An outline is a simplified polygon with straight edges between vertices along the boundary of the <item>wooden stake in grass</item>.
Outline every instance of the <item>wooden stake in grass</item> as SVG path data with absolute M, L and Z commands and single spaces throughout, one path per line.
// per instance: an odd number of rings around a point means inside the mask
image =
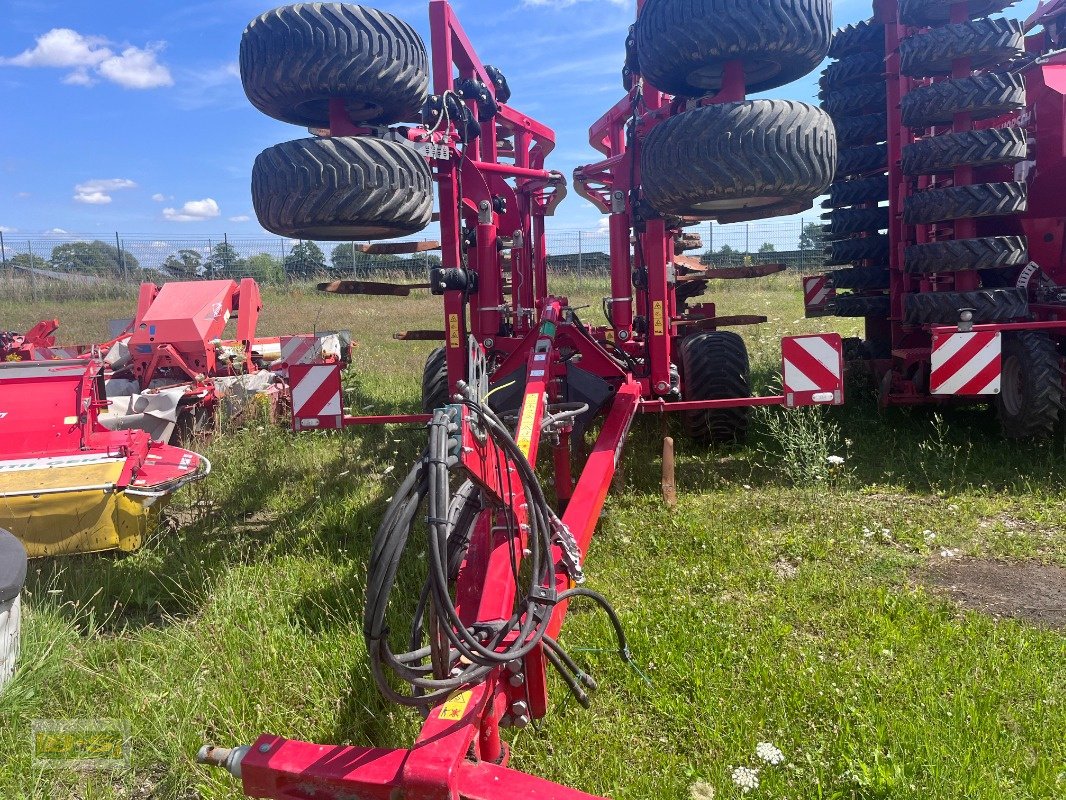
M 677 498 L 675 478 L 674 441 L 669 435 L 663 438 L 662 473 L 662 492 L 664 500 L 669 508 L 675 508 L 677 504 Z

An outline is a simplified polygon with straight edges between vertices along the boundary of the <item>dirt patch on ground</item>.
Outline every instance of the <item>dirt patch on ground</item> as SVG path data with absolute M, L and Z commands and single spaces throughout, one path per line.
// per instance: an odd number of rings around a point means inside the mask
M 957 603 L 966 608 L 986 613 L 997 618 L 1010 618 L 1050 627 L 1066 628 L 1066 568 L 1034 563 L 1007 563 L 976 559 L 953 559 L 949 561 L 932 565 L 919 576 L 923 584 L 947 595 Z

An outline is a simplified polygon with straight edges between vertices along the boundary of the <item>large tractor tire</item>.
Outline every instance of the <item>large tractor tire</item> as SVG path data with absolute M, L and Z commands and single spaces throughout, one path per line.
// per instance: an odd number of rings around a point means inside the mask
M 826 264 L 830 266 L 850 264 L 860 261 L 871 260 L 883 263 L 887 262 L 889 255 L 889 238 L 886 234 L 862 238 L 831 242 L 826 249 Z
M 826 113 L 809 104 L 783 100 L 753 100 L 694 108 L 657 125 L 644 140 L 641 155 L 641 173 L 646 200 L 661 214 L 710 219 L 729 212 L 750 212 L 752 218 L 771 216 L 799 203 L 808 203 L 827 189 L 836 165 L 836 141 L 832 121 Z
M 907 246 L 905 253 L 905 268 L 908 272 L 921 274 L 945 271 L 970 270 L 987 270 L 1008 267 L 1023 266 L 1029 262 L 1026 237 L 1005 236 L 943 241 Z
M 830 313 L 835 316 L 852 318 L 859 317 L 865 317 L 886 318 L 890 312 L 890 297 L 882 295 L 844 295 L 834 298 L 829 305 Z
M 1027 197 L 1026 184 L 1018 182 L 1005 182 L 956 186 L 951 188 L 928 190 L 916 193 L 907 198 L 904 204 L 904 221 L 909 225 L 929 224 L 941 221 L 1007 215 L 1021 213 L 1027 209 Z
M 1052 434 L 1062 412 L 1064 404 L 1063 372 L 1058 351 L 1052 339 L 1045 333 L 1026 331 L 1006 333 L 1003 338 L 1001 391 L 996 399 L 996 409 L 1004 435 L 1015 439 L 1040 437 Z
M 907 25 L 922 27 L 943 25 L 950 22 L 952 3 L 941 0 L 900 0 L 899 8 L 900 20 Z M 1002 10 L 1013 4 L 1017 0 L 969 0 L 968 9 L 971 18 L 984 17 Z
M 441 347 L 433 349 L 427 358 L 424 368 L 421 385 L 422 403 L 422 409 L 424 413 L 431 413 L 435 410 L 449 404 L 447 360 L 445 347 Z
M 985 68 L 1008 61 L 1024 53 L 1024 34 L 1022 21 L 1010 19 L 981 19 L 942 27 L 904 39 L 900 46 L 902 66 L 901 71 L 910 77 L 926 77 L 950 74 L 954 60 L 969 57 L 973 69 Z
M 928 175 L 949 171 L 961 166 L 981 167 L 1002 164 L 1013 164 L 1025 160 L 1028 152 L 1025 131 L 1017 128 L 1003 128 L 967 131 L 924 138 L 903 148 L 902 161 L 903 172 L 908 175 Z
M 1016 74 L 991 73 L 946 80 L 912 90 L 901 101 L 902 122 L 913 129 L 952 124 L 955 114 L 968 113 L 975 119 L 986 119 L 1019 110 L 1026 105 L 1026 93 L 1023 76 Z
M 829 199 L 828 204 L 830 208 L 836 208 L 888 200 L 888 176 L 882 175 L 863 179 L 846 180 L 834 182 L 829 189 Z
M 907 296 L 905 307 L 905 322 L 909 324 L 952 324 L 959 322 L 961 309 L 973 309 L 973 322 L 980 323 L 1004 322 L 1026 318 L 1029 313 L 1028 299 L 1025 290 L 1013 288 L 1006 288 L 959 292 L 924 292 Z
M 252 175 L 252 200 L 258 219 L 265 229 L 282 236 L 317 240 L 344 241 L 391 238 L 418 233 L 431 221 L 433 184 L 431 171 L 423 156 L 411 147 L 399 143 L 366 137 L 338 137 L 296 140 L 269 148 L 256 157 Z
M 396 16 L 362 6 L 338 3 L 301 3 L 273 9 L 252 20 L 244 32 L 240 47 L 240 70 L 245 92 L 253 105 L 268 116 L 303 127 L 328 127 L 330 98 L 343 98 L 351 119 L 377 125 L 416 119 L 428 93 L 428 60 L 424 42 L 413 28 Z
M 881 142 L 887 140 L 887 113 L 873 113 L 858 116 L 835 117 L 834 122 L 837 134 L 838 146 L 846 147 L 871 143 L 875 140 Z
M 698 97 L 720 89 L 723 79 L 723 67 L 727 62 L 739 60 L 744 64 L 747 91 L 751 93 L 775 88 L 789 83 L 811 72 L 826 56 L 831 36 L 831 0 L 688 0 L 646 0 L 637 19 L 635 35 L 640 67 L 644 77 L 657 88 L 675 95 Z
M 681 345 L 681 368 L 683 379 L 683 397 L 687 401 L 744 397 L 751 397 L 749 360 L 744 340 L 733 332 L 718 331 L 695 334 L 684 339 Z M 682 412 L 682 423 L 686 434 L 702 445 L 741 443 L 745 439 L 749 421 L 749 409 L 744 408 Z
M 850 24 L 838 30 L 833 36 L 828 52 L 829 58 L 844 59 L 850 56 L 868 52 L 884 53 L 885 45 L 885 33 L 884 26 L 867 20 L 854 24 Z

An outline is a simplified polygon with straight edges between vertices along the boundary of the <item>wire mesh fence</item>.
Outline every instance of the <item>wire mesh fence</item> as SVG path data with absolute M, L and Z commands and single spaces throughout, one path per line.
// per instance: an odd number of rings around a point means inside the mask
M 0 287 L 32 293 L 38 286 L 59 283 L 82 287 L 164 281 L 252 277 L 267 285 L 324 278 L 422 278 L 430 267 L 440 264 L 440 253 L 427 251 L 411 255 L 367 255 L 355 242 L 321 243 L 266 236 L 228 236 L 177 237 L 165 235 L 88 235 L 51 233 L 35 237 L 0 233 Z M 688 255 L 700 258 L 706 264 L 725 267 L 778 262 L 800 271 L 823 266 L 821 223 L 813 219 L 727 225 L 703 223 L 688 230 L 699 235 Z M 548 232 L 549 271 L 601 277 L 609 271 L 609 239 L 605 228 L 597 231 L 563 230 Z

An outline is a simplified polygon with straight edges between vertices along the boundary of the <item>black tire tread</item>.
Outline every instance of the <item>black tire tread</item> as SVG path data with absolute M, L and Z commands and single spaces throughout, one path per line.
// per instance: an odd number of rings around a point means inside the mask
M 431 351 L 424 366 L 421 384 L 422 409 L 424 413 L 432 413 L 435 409 L 443 407 L 449 403 L 448 390 L 448 378 L 446 348 L 438 347 Z
M 922 128 L 952 123 L 956 114 L 966 112 L 972 114 L 974 119 L 985 119 L 1021 109 L 1025 106 L 1026 98 L 1024 79 L 1021 75 L 1002 73 L 988 73 L 969 77 L 948 79 L 915 89 L 903 97 L 901 105 L 903 123 L 912 128 Z
M 834 117 L 840 117 L 856 115 L 866 111 L 873 113 L 881 112 L 886 108 L 887 100 L 887 85 L 885 81 L 856 85 L 820 92 L 823 108 Z
M 264 229 L 286 237 L 337 241 L 390 238 L 417 233 L 432 221 L 433 177 L 425 159 L 410 146 L 368 137 L 305 138 L 281 144 L 263 151 L 256 159 L 252 175 L 252 200 L 258 218 Z
M 899 7 L 899 17 L 904 24 L 921 27 L 943 25 L 950 21 L 951 8 L 952 4 L 943 0 L 900 0 Z M 968 10 L 971 18 L 984 17 L 1002 10 L 1014 4 L 1017 0 L 970 0 Z
M 950 324 L 958 322 L 961 309 L 973 309 L 973 322 L 978 323 L 1004 322 L 1027 317 L 1029 312 L 1027 292 L 1023 289 L 1011 288 L 1002 288 L 960 292 L 926 292 L 908 295 L 905 304 L 905 322 L 912 324 Z
M 835 289 L 858 291 L 885 290 L 889 288 L 890 282 L 890 275 L 887 267 L 856 267 L 847 269 L 831 271 L 829 275 Z
M 1005 385 L 996 399 L 997 414 L 1004 436 L 1013 439 L 1028 439 L 1052 435 L 1064 409 L 1064 375 L 1056 343 L 1046 333 L 1034 331 L 1007 332 L 1003 340 L 1004 366 L 1009 358 L 1019 358 L 1023 370 L 1022 405 L 1015 411 L 1008 409 L 1004 401 Z M 1003 379 L 1008 380 L 1008 372 L 1004 370 Z
M 1025 53 L 1024 33 L 1021 21 L 1003 18 L 995 19 L 984 18 L 937 28 L 904 39 L 900 46 L 902 73 L 912 77 L 926 77 L 951 74 L 953 60 L 970 56 L 972 69 L 991 67 Z
M 887 139 L 887 113 L 882 113 L 854 116 L 834 117 L 834 123 L 837 132 L 838 146 L 842 147 L 882 142 Z
M 828 207 L 835 208 L 888 200 L 889 192 L 887 175 L 881 175 L 867 178 L 837 181 L 830 185 Z
M 736 333 L 723 331 L 694 334 L 681 342 L 681 369 L 683 377 L 683 394 L 685 400 L 723 399 L 750 396 L 750 363 L 744 340 Z M 682 413 L 682 424 L 686 435 L 702 445 L 742 443 L 746 437 L 749 421 L 749 408 L 731 408 Z
M 885 295 L 843 295 L 835 297 L 828 305 L 831 315 L 841 317 L 870 317 L 883 318 L 888 316 L 890 312 L 890 298 Z
M 858 84 L 882 80 L 886 68 L 883 54 L 878 51 L 858 53 L 847 57 L 828 66 L 823 72 L 820 82 L 821 89 L 828 90 L 850 87 Z
M 829 221 L 827 225 L 823 226 L 823 234 L 834 237 L 845 235 L 879 231 L 889 228 L 889 207 L 875 207 L 873 208 L 852 208 L 836 209 L 828 214 Z
M 961 166 L 987 166 L 1001 164 L 1013 164 L 1025 160 L 1028 152 L 1025 131 L 1017 128 L 999 128 L 995 129 L 974 130 L 928 137 L 904 147 L 902 157 L 902 168 L 905 175 L 925 175 L 952 170 Z
M 1024 212 L 1027 207 L 1027 191 L 1025 183 L 1017 182 L 994 183 L 957 186 L 944 189 L 933 189 L 916 193 L 907 198 L 904 204 L 904 223 L 911 225 L 929 224 L 942 221 L 1016 214 Z
M 833 36 L 828 53 L 831 58 L 842 59 L 852 55 L 871 51 L 883 54 L 885 47 L 885 33 L 883 25 L 868 20 L 847 25 L 837 30 Z
M 709 77 L 698 86 L 689 80 L 694 71 L 736 60 L 745 61 L 748 93 L 763 91 L 787 84 L 807 74 L 821 63 L 827 53 L 832 33 L 832 0 L 773 0 L 753 4 L 748 0 L 646 0 L 637 19 L 635 34 L 640 67 L 644 77 L 657 88 L 675 95 L 699 97 L 720 87 L 720 82 Z
M 826 264 L 830 266 L 851 264 L 861 261 L 869 260 L 884 263 L 888 260 L 890 247 L 888 235 L 877 235 L 867 237 L 831 242 L 826 249 Z
M 887 169 L 888 163 L 888 151 L 887 144 L 878 144 L 844 149 L 839 152 L 838 156 L 836 176 L 858 175 Z
M 328 99 L 345 97 L 351 116 L 372 123 L 389 123 L 416 118 L 428 93 L 428 58 L 423 41 L 414 28 L 394 15 L 363 6 L 338 3 L 300 3 L 272 9 L 253 20 L 245 29 L 240 46 L 240 70 L 245 93 L 253 105 L 268 116 L 305 127 L 328 127 Z
M 905 268 L 909 273 L 922 274 L 946 271 L 995 269 L 1026 265 L 1029 260 L 1026 238 L 1017 236 L 1000 236 L 942 241 L 908 246 L 905 252 Z
M 810 202 L 826 190 L 836 167 L 836 133 L 829 116 L 815 106 L 788 100 L 755 100 L 693 108 L 656 126 L 644 141 L 641 154 L 641 175 L 646 199 L 658 213 L 711 219 L 719 212 L 750 211 L 756 219 L 763 210 L 746 202 L 752 197 L 777 197 L 791 205 Z M 701 209 L 696 206 L 714 200 L 717 209 Z M 766 208 L 763 217 L 777 213 L 774 208 Z

